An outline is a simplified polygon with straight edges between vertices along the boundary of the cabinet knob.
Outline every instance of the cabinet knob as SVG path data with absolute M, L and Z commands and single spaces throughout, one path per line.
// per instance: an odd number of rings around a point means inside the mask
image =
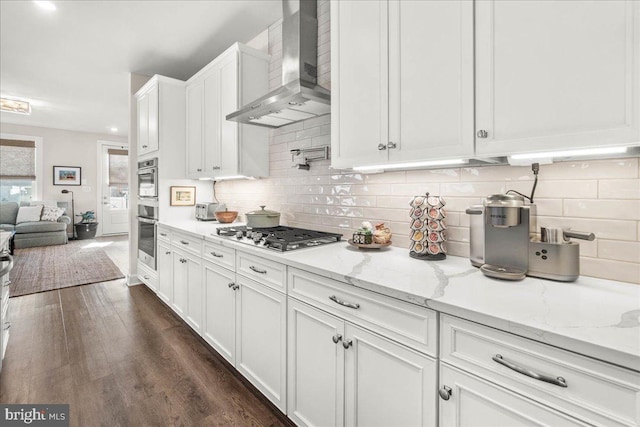
M 231 288 L 236 285 L 235 284 L 234 282 L 230 282 L 229 284 L 228 282 L 228 287 Z
M 146 148 L 149 146 L 147 145 L 142 145 L 142 148 Z
M 165 254 L 168 255 L 172 253 L 170 251 L 166 251 Z
M 392 141 L 388 142 L 387 146 L 389 149 L 393 149 L 397 148 L 397 144 L 394 142 L 390 142 Z
M 338 334 L 337 334 L 332 337 L 333 342 L 336 344 L 340 341 L 342 340 L 342 335 Z
M 197 168 L 197 172 L 201 172 L 203 170 L 201 168 Z
M 384 143 L 379 143 L 377 149 L 383 151 L 381 150 L 385 150 L 387 149 L 387 145 L 383 144 Z
M 487 138 L 488 136 L 488 132 L 485 130 L 479 130 L 477 133 L 477 137 L 480 138 Z
M 215 170 L 219 170 L 222 168 L 219 166 L 213 166 L 212 169 Z
M 351 345 L 352 347 L 352 340 L 348 339 L 350 340 L 343 341 L 342 344 L 345 349 L 348 349 Z
M 449 387 L 445 385 L 439 389 L 439 394 L 442 399 L 446 401 L 449 400 L 452 394 L 452 389 Z

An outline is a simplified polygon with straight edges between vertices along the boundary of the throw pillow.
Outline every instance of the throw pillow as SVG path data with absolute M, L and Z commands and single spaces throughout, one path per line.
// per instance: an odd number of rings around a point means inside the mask
M 25 222 L 35 222 L 40 221 L 41 214 L 44 206 L 39 206 L 21 206 L 18 211 L 16 222 L 18 224 Z
M 41 216 L 41 221 L 47 221 L 56 222 L 64 213 L 64 209 L 52 206 L 44 205 Z

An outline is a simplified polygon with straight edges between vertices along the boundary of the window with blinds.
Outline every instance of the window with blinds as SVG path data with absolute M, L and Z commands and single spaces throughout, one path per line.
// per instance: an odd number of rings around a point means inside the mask
M 129 194 L 128 179 L 128 151 L 120 149 L 108 149 L 108 182 L 110 197 L 110 207 L 113 209 L 128 209 L 129 205 L 128 192 Z
M 35 190 L 36 176 L 35 141 L 12 140 L 8 139 L 0 139 L 0 201 L 12 201 L 19 202 L 31 200 Z

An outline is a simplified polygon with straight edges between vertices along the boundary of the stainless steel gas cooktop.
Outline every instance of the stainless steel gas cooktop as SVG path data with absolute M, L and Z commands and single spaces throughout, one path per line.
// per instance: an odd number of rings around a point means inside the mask
M 242 243 L 283 252 L 286 251 L 311 247 L 337 242 L 341 240 L 342 236 L 341 234 L 330 233 L 284 226 L 280 226 L 267 228 L 252 228 L 244 226 L 233 226 L 231 227 L 223 227 L 217 229 L 217 234 L 222 237 Z

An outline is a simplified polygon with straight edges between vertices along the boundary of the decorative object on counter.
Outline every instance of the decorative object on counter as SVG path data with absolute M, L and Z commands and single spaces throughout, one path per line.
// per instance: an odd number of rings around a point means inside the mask
M 361 228 L 354 232 L 352 239 L 348 240 L 349 244 L 360 249 L 378 249 L 391 245 L 391 237 L 392 235 L 390 229 L 382 223 L 376 224 L 374 228 L 369 221 L 364 221 Z
M 81 167 L 57 166 L 53 166 L 53 185 L 77 186 L 81 186 Z
M 235 211 L 230 211 L 226 209 L 223 211 L 216 211 L 215 214 L 216 219 L 221 223 L 230 223 L 234 221 L 237 217 L 239 212 Z
M 433 261 L 446 259 L 446 212 L 444 208 L 446 201 L 440 196 L 431 195 L 427 192 L 424 196 L 415 196 L 410 203 L 411 208 L 410 213 L 411 222 L 410 225 L 411 234 L 410 256 L 413 258 Z
M 194 206 L 196 198 L 196 186 L 170 186 L 170 206 Z
M 278 227 L 280 220 L 280 212 L 269 210 L 265 210 L 266 205 L 261 205 L 261 210 L 258 210 L 246 213 L 246 221 L 248 227 L 257 228 L 263 228 Z

